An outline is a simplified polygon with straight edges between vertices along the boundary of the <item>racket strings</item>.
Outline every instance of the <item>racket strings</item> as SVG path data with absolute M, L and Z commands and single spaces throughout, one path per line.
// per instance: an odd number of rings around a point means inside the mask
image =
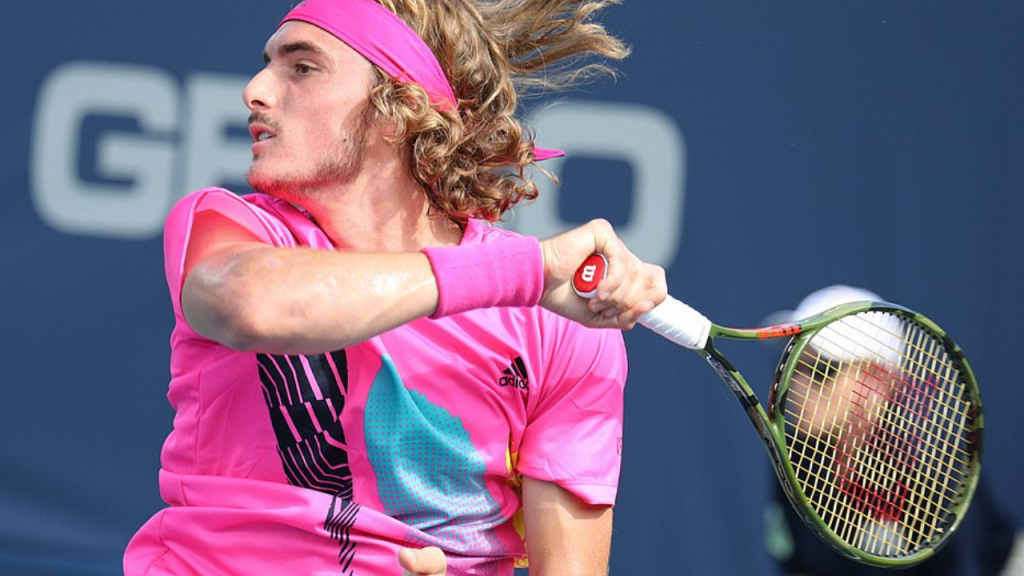
M 898 521 L 905 508 L 908 495 L 914 495 L 916 491 L 903 479 L 892 479 L 893 471 L 867 465 L 866 470 L 861 470 L 856 466 L 849 464 L 850 457 L 844 458 L 841 453 L 836 468 L 844 481 L 838 482 L 820 471 L 828 469 L 819 465 L 805 466 L 797 465 L 798 472 L 802 472 L 805 480 L 804 491 L 812 495 L 812 502 L 817 500 L 817 508 L 823 517 L 834 516 L 835 520 L 844 522 L 846 530 L 842 532 L 835 522 L 830 527 L 847 541 L 852 539 L 850 531 L 860 526 L 870 524 L 857 519 Z M 823 462 L 822 456 L 828 454 L 835 456 L 829 449 L 818 448 L 809 458 L 813 461 Z M 846 447 L 846 454 L 855 453 L 862 448 L 857 442 L 850 442 Z M 839 508 L 845 499 L 847 508 L 845 517 Z M 808 461 L 808 454 L 804 450 L 803 460 Z M 878 452 L 878 442 L 871 449 Z M 861 541 L 858 546 L 865 549 L 865 544 Z M 802 460 L 794 455 L 793 460 Z M 817 490 L 819 498 L 813 496 Z M 861 458 L 862 469 L 865 461 Z
M 893 486 L 883 486 L 885 491 L 864 489 L 859 482 L 845 482 L 844 491 L 856 501 L 860 507 L 870 506 L 875 507 L 875 516 L 892 520 L 897 520 L 902 512 L 903 503 L 909 488 L 901 482 Z M 893 452 L 893 435 L 875 433 L 867 445 L 872 452 L 882 452 L 887 461 L 894 461 L 898 464 L 906 464 L 907 458 L 914 459 L 914 455 L 905 451 L 901 454 Z M 849 454 L 863 448 L 856 443 L 847 442 L 847 447 L 840 446 L 838 463 L 840 474 L 844 474 L 844 466 Z M 855 439 L 864 436 L 860 431 L 866 421 L 862 418 L 852 422 L 850 427 L 842 437 Z M 887 470 L 869 470 L 868 479 L 875 482 L 872 472 L 886 474 Z M 892 414 L 886 420 L 891 424 Z M 886 493 L 893 497 L 886 499 Z M 885 502 L 883 507 L 878 502 Z M 861 394 L 863 400 L 867 395 Z M 878 393 L 873 388 L 872 393 Z M 851 475 L 845 472 L 847 478 Z M 921 412 L 917 408 L 914 412 Z
M 857 405 L 862 406 L 869 400 L 869 394 L 879 394 L 883 391 L 871 385 L 869 380 L 862 379 L 857 381 L 860 387 L 854 388 L 845 385 L 825 388 L 833 393 L 838 390 L 851 392 L 858 397 L 852 399 Z M 915 412 L 924 419 L 928 417 L 928 404 L 934 401 L 930 394 L 913 396 L 908 394 L 905 401 L 897 405 L 902 408 L 916 408 Z M 813 410 L 819 411 L 825 403 L 825 411 L 833 414 L 832 424 L 837 425 L 839 417 L 848 417 L 852 414 L 842 414 L 835 409 L 839 403 L 834 398 L 834 394 L 830 394 L 825 401 L 813 403 Z M 812 381 L 825 384 L 827 380 L 836 380 L 830 376 L 832 368 L 827 372 L 820 369 L 817 361 L 813 366 L 802 358 L 801 363 L 812 371 Z M 898 377 L 894 372 L 876 365 L 870 365 L 866 367 L 858 366 L 854 368 L 870 375 L 874 371 L 876 379 Z M 908 416 L 895 420 L 890 420 L 891 425 L 898 427 L 910 421 Z M 953 447 L 946 437 L 935 435 L 917 435 L 946 441 L 946 450 Z M 943 391 L 933 384 L 923 388 L 917 386 L 917 391 Z M 900 384 L 903 391 L 914 388 L 905 378 Z M 863 413 L 855 412 L 851 417 L 858 418 Z M 942 404 L 947 408 L 952 405 L 948 400 Z M 946 377 L 946 382 L 955 383 L 953 379 Z M 935 353 L 930 353 L 931 357 L 936 357 Z M 894 398 L 885 398 L 891 402 Z M 817 360 L 821 360 L 820 355 Z
M 907 496 L 912 492 L 911 487 L 892 475 L 897 471 L 917 461 L 917 456 L 898 445 L 900 438 L 897 433 L 899 429 L 893 430 L 893 412 L 885 418 L 885 424 L 868 437 L 863 431 L 866 420 L 862 418 L 851 420 L 849 427 L 839 436 L 846 441 L 838 446 L 837 468 L 840 477 L 847 479 L 843 484 L 843 490 L 853 501 L 858 508 L 873 510 L 875 517 L 896 521 L 901 517 Z M 877 461 L 888 464 L 888 468 L 869 468 L 865 473 L 849 465 L 850 455 L 865 450 L 875 455 Z M 867 483 L 858 478 L 858 474 L 867 478 Z M 868 438 L 869 442 L 857 442 L 862 438 Z M 875 485 L 875 489 L 869 488 L 864 485 Z M 888 483 L 884 482 L 886 478 L 894 481 Z
M 847 317 L 818 331 L 799 358 L 785 400 L 786 432 L 790 460 L 796 473 L 799 486 L 815 512 L 833 533 L 852 546 L 882 557 L 907 556 L 937 537 L 948 524 L 970 469 L 970 408 L 960 374 L 940 340 L 917 324 L 888 313 L 870 311 Z
M 937 439 L 944 443 L 943 450 L 956 450 L 953 445 L 945 436 L 907 430 L 905 426 L 910 419 L 905 413 L 896 418 L 889 416 L 885 422 L 891 430 L 890 434 L 876 437 L 874 445 L 884 444 L 897 456 L 909 456 L 902 444 L 896 445 L 891 434 L 900 433 L 926 439 L 925 442 Z M 867 435 L 860 430 L 865 426 L 874 426 L 871 421 L 863 417 L 863 412 L 855 411 L 843 415 L 849 427 L 842 436 L 848 438 L 854 438 Z M 835 409 L 840 403 L 829 397 L 823 402 L 813 402 L 812 407 L 816 412 L 824 403 L 827 411 L 831 411 L 832 419 L 827 426 L 834 428 L 839 426 L 840 413 Z M 902 404 L 896 404 L 900 409 L 911 408 L 920 416 L 928 417 L 920 411 L 925 408 L 930 397 L 921 398 L 908 398 L 908 402 L 915 402 L 917 406 Z M 798 391 L 793 391 L 790 396 L 798 398 L 797 406 L 806 407 L 812 401 Z M 847 399 L 859 407 L 864 407 L 867 396 L 864 392 L 855 391 L 859 398 Z M 808 419 L 806 414 L 795 414 L 790 407 L 790 415 L 805 421 L 814 421 L 815 415 Z M 818 371 L 814 377 L 819 379 L 825 375 Z M 864 385 L 872 392 L 879 391 Z M 966 459 L 959 462 L 966 465 Z M 833 390 L 842 387 L 834 386 Z

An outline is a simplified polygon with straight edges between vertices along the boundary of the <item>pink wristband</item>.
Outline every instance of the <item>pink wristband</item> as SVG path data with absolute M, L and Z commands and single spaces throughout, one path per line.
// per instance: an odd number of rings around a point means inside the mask
M 524 236 L 465 246 L 441 247 L 430 247 L 423 249 L 431 264 L 435 275 L 439 293 L 438 306 L 431 318 L 439 318 L 472 309 L 501 306 L 512 307 L 529 307 L 539 303 L 544 288 L 543 263 L 539 242 L 536 238 Z

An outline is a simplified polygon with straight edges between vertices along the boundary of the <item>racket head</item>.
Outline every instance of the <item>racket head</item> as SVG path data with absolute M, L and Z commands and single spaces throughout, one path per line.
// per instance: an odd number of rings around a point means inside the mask
M 807 525 L 838 552 L 861 563 L 885 567 L 905 567 L 924 561 L 941 548 L 958 528 L 974 494 L 980 472 L 983 423 L 982 404 L 975 376 L 958 345 L 930 319 L 900 306 L 881 302 L 856 302 L 839 306 L 793 324 L 799 328 L 780 358 L 769 400 L 768 416 L 778 451 L 777 472 L 792 503 Z

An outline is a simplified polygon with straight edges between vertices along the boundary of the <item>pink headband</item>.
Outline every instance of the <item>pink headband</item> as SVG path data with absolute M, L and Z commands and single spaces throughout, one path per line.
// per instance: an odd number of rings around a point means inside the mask
M 289 12 L 281 23 L 292 20 L 304 21 L 315 25 L 332 34 L 399 82 L 412 82 L 420 85 L 429 93 L 432 102 L 447 110 L 457 109 L 457 101 L 450 84 L 433 53 L 421 38 L 397 16 L 373 0 L 305 0 Z
M 426 90 L 432 102 L 443 110 L 457 110 L 458 104 L 451 86 L 435 56 L 423 40 L 396 15 L 373 0 L 305 0 L 291 10 L 281 22 L 302 21 L 318 26 L 333 35 L 398 81 L 416 83 Z M 538 161 L 564 155 L 562 151 L 534 147 L 535 157 Z

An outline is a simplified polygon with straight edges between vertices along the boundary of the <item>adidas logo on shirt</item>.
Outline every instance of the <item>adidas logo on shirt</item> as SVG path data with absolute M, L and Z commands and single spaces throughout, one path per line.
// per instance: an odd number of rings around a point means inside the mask
M 503 371 L 499 381 L 500 386 L 505 387 L 511 387 L 524 390 L 528 389 L 529 382 L 525 365 L 521 357 L 516 357 L 509 366 Z

